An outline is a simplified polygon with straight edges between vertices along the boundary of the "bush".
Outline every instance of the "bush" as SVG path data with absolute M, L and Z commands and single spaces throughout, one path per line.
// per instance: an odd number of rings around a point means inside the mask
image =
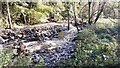
M 2 50 L 1 48 L 0 53 L 0 68 L 4 66 L 28 66 L 32 65 L 32 61 L 31 58 L 32 60 L 32 55 L 30 54 L 27 56 L 22 55 L 18 56 L 17 56 L 13 59 L 12 60 L 13 55 L 13 51 L 12 50 L 14 49 L 8 48 Z M 43 59 L 41 56 L 39 63 L 36 65 L 34 66 L 44 66 L 45 64 Z
M 6 49 L 2 50 L 4 49 L 0 49 L 0 67 L 9 65 L 9 62 L 11 58 L 11 53 L 8 53 Z
M 76 43 L 77 45 L 76 44 L 76 49 L 75 56 L 72 58 L 66 61 L 64 61 L 65 65 L 82 66 L 89 66 L 93 65 L 97 66 L 95 65 L 102 66 L 111 64 L 113 65 L 118 63 L 117 58 L 116 52 L 116 48 L 118 45 L 116 39 L 108 33 L 107 33 L 105 29 L 103 30 L 105 31 L 101 30 L 95 31 L 90 29 L 86 29 L 82 32 L 78 33 L 78 35 Z

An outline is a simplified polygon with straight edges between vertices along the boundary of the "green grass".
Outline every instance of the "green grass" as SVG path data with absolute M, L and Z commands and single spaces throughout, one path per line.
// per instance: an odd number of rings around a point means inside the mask
M 119 47 L 119 43 L 116 41 L 120 40 L 118 39 L 117 38 L 120 33 L 119 32 L 120 27 L 117 26 L 112 23 L 105 23 L 103 22 L 104 23 L 99 22 L 99 23 L 92 25 L 85 29 L 81 32 L 78 33 L 78 36 L 76 42 L 77 45 L 76 46 L 75 56 L 70 59 L 67 60 L 62 63 L 62 65 L 78 66 L 101 66 L 112 65 L 116 65 L 120 63 L 118 59 L 119 57 L 118 51 L 117 47 Z M 112 27 L 111 25 L 112 24 Z

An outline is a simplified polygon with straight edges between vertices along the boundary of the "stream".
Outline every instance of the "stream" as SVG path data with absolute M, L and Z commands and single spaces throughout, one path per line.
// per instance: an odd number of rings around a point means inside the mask
M 63 60 L 71 58 L 74 54 L 75 47 L 75 43 L 74 38 L 77 37 L 77 33 L 78 33 L 76 28 L 74 26 L 70 25 L 70 30 L 67 30 L 67 24 L 49 23 L 46 24 L 38 25 L 26 27 L 18 28 L 16 28 L 12 30 L 8 29 L 6 30 L 2 30 L 0 36 L 0 47 L 1 49 L 6 48 L 12 47 L 15 55 L 25 54 L 28 53 L 32 54 L 32 62 L 33 64 L 37 64 L 41 59 L 42 58 L 43 58 L 46 66 L 54 66 L 58 64 L 61 60 Z M 24 50 L 22 51 L 22 48 Z M 25 53 L 21 53 L 23 52 L 24 52 Z

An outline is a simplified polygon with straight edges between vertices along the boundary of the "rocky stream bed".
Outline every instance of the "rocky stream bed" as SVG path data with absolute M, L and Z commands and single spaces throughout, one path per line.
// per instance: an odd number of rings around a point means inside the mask
M 71 24 L 70 29 L 71 30 L 67 30 L 67 24 L 63 24 L 51 23 L 47 24 L 49 23 L 46 24 L 38 25 L 26 27 L 12 29 L 8 29 L 2 30 L 0 32 L 1 32 L 0 37 L 0 46 L 1 50 L 3 48 L 7 48 L 12 47 L 14 54 L 14 56 L 19 56 L 22 54 L 26 55 L 30 53 L 31 53 L 33 58 L 32 59 L 33 64 L 37 64 L 42 56 L 43 60 L 44 58 L 45 65 L 49 66 L 53 66 L 58 64 L 61 60 L 64 60 L 69 58 L 74 55 L 75 45 L 74 37 L 75 38 L 77 34 L 77 29 L 73 26 Z M 14 59 L 16 57 L 13 57 L 13 58 Z

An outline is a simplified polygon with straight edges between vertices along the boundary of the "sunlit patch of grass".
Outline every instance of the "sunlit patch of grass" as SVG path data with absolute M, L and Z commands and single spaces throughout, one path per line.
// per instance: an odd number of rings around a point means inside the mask
M 114 28 L 118 22 L 118 20 L 115 20 L 114 18 L 112 22 L 110 19 L 103 19 L 103 18 L 99 19 L 96 24 L 93 24 L 91 26 L 88 26 L 88 29 L 97 30 L 98 29 Z M 113 22 L 113 21 L 115 21 Z

